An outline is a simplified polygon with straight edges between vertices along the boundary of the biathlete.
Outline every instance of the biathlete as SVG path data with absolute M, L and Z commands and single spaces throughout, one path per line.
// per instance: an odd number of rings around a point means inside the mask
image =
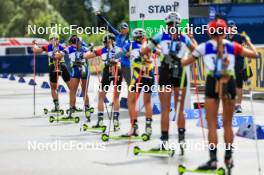
M 183 34 L 179 31 L 179 26 L 181 22 L 181 18 L 179 14 L 174 12 L 172 12 L 166 15 L 165 22 L 168 28 L 168 31 L 164 31 L 159 33 L 153 37 L 150 43 L 142 46 L 141 51 L 144 54 L 151 52 L 153 49 L 159 45 L 161 51 L 160 55 L 161 59 L 161 65 L 159 68 L 159 83 L 160 89 L 159 96 L 160 94 L 161 114 L 161 144 L 158 149 L 168 150 L 169 130 L 169 117 L 171 101 L 171 96 L 173 92 L 174 95 L 175 111 L 177 108 L 178 101 L 180 105 L 177 118 L 178 132 L 178 141 L 182 146 L 185 141 L 185 119 L 183 111 L 184 111 L 184 103 L 186 91 L 187 81 L 186 73 L 183 69 L 180 64 L 180 60 L 187 54 L 189 50 L 194 50 L 194 46 L 191 40 L 187 35 Z M 181 96 L 180 103 L 178 99 L 179 96 Z M 176 30 L 170 30 L 174 28 Z M 173 34 L 172 31 L 176 31 Z
M 104 114 L 104 100 L 109 89 L 111 83 L 112 81 L 115 86 L 116 89 L 114 93 L 113 108 L 113 116 L 114 130 L 119 130 L 119 119 L 120 111 L 119 113 L 120 106 L 119 101 L 119 97 L 121 89 L 122 77 L 122 73 L 119 64 L 119 59 L 115 57 L 115 53 L 118 52 L 119 48 L 115 46 L 115 36 L 112 34 L 106 34 L 103 38 L 103 47 L 95 50 L 91 52 L 87 52 L 84 56 L 84 58 L 89 59 L 99 56 L 101 57 L 104 64 L 105 65 L 102 74 L 102 78 L 100 84 L 99 94 L 98 107 L 98 119 L 97 124 L 92 127 L 96 128 L 101 127 L 103 126 Z M 117 78 L 116 76 L 117 73 Z
M 71 80 L 70 74 L 66 66 L 64 59 L 64 47 L 60 44 L 59 43 L 59 35 L 58 35 L 54 33 L 49 35 L 49 44 L 46 45 L 42 47 L 38 47 L 36 42 L 34 40 L 33 43 L 33 52 L 36 53 L 40 53 L 44 51 L 46 52 L 49 58 L 49 78 L 51 89 L 51 94 L 53 99 L 54 107 L 51 111 L 52 112 L 57 112 L 60 110 L 58 92 L 57 93 L 58 81 L 59 76 L 61 76 L 68 87 L 70 90 L 70 78 Z
M 65 48 L 65 52 L 68 54 L 71 64 L 71 79 L 70 84 L 71 82 L 70 99 L 70 107 L 68 111 L 68 117 L 71 118 L 73 113 L 78 111 L 82 111 L 83 110 L 77 108 L 76 105 L 76 94 L 79 84 L 81 85 L 82 93 L 84 101 L 85 111 L 85 115 L 89 122 L 91 113 L 93 113 L 94 109 L 94 108 L 89 105 L 88 88 L 89 78 L 90 74 L 89 73 L 88 64 L 84 58 L 83 56 L 88 50 L 87 48 L 83 46 L 82 42 L 79 37 L 76 36 L 78 35 L 72 35 L 69 39 L 69 44 L 67 48 Z
M 146 121 L 145 130 L 146 134 L 151 135 L 152 133 L 152 118 L 151 95 L 155 79 L 154 78 L 154 67 L 151 60 L 149 56 L 145 55 L 144 58 L 140 53 L 140 49 L 142 44 L 146 39 L 146 34 L 144 29 L 138 28 L 134 29 L 132 33 L 133 41 L 128 43 L 123 47 L 122 52 L 118 53 L 117 55 L 121 53 L 123 55 L 130 58 L 131 63 L 132 67 L 132 78 L 130 84 L 128 88 L 128 106 L 131 122 L 131 131 L 123 136 L 139 136 L 138 125 L 136 106 L 136 102 L 138 99 L 139 95 L 142 90 L 144 94 L 143 101 L 144 101 Z
M 182 65 L 187 65 L 193 63 L 197 59 L 203 56 L 204 61 L 207 74 L 205 94 L 206 98 L 205 102 L 206 116 L 208 127 L 209 152 L 210 158 L 208 162 L 198 167 L 198 170 L 217 170 L 217 164 L 217 118 L 220 99 L 222 100 L 223 108 L 223 119 L 225 150 L 224 162 L 229 170 L 233 167 L 232 151 L 232 147 L 234 136 L 232 128 L 232 120 L 235 102 L 236 92 L 235 69 L 235 62 L 236 56 L 246 56 L 251 58 L 255 58 L 258 56 L 255 48 L 249 40 L 244 41 L 248 45 L 248 49 L 235 42 L 231 42 L 225 39 L 227 30 L 227 25 L 225 21 L 221 19 L 214 19 L 208 25 L 208 32 L 211 39 L 206 42 L 199 45 L 188 58 L 181 61 Z
M 248 75 L 244 74 L 245 67 L 249 65 L 246 65 L 245 62 L 245 58 L 239 55 L 237 55 L 235 61 L 235 67 L 236 85 L 236 93 L 237 97 L 236 98 L 235 113 L 242 113 L 242 109 L 241 105 L 243 96 L 243 84 L 244 80 L 247 80 Z M 242 45 L 245 45 L 245 41 L 246 39 L 248 43 L 249 42 L 251 41 L 245 36 L 240 33 L 234 34 L 232 33 L 237 27 L 234 21 L 232 20 L 228 20 L 229 35 L 228 33 L 227 38 L 227 39 L 233 42 L 236 42 Z

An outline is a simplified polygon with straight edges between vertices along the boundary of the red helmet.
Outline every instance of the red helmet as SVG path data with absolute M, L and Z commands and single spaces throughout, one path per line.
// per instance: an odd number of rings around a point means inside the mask
M 208 24 L 208 34 L 211 36 L 222 35 L 227 33 L 227 24 L 225 20 L 221 19 L 215 19 L 211 21 Z

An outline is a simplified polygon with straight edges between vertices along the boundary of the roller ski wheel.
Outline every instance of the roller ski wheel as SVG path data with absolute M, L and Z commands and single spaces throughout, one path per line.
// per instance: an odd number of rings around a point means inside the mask
M 55 118 L 52 116 L 49 117 L 49 122 L 52 123 L 55 121 Z
M 44 109 L 44 114 L 47 115 L 48 113 L 48 109 L 44 108 L 43 111 Z
M 88 125 L 84 123 L 82 126 L 83 131 L 87 131 L 88 127 Z
M 103 135 L 102 133 L 101 139 L 104 143 L 105 142 L 109 141 L 109 135 L 108 135 L 104 133 Z
M 141 135 L 142 140 L 145 142 L 149 140 L 150 140 L 150 135 L 149 135 L 145 133 Z
M 64 110 L 61 109 L 59 110 L 61 115 L 64 115 Z
M 179 175 L 183 175 L 185 173 L 186 169 L 187 168 L 182 165 L 179 165 L 178 167 L 178 171 Z
M 218 169 L 218 175 L 225 175 L 226 174 L 225 169 L 221 167 L 221 168 Z M 229 173 L 228 171 L 228 174 L 229 175 L 232 175 L 230 174 Z
M 166 156 L 167 157 L 173 157 L 173 156 L 175 152 L 174 150 L 156 150 L 152 149 L 148 150 L 143 150 L 141 149 L 137 146 L 135 146 L 133 150 L 134 155 L 140 155 L 138 154 L 147 155 L 162 156 L 162 157 Z
M 133 151 L 134 155 L 138 155 L 140 152 L 140 148 L 137 146 L 136 145 L 133 149 Z
M 75 123 L 79 123 L 80 122 L 80 118 L 78 117 L 74 117 L 74 121 Z

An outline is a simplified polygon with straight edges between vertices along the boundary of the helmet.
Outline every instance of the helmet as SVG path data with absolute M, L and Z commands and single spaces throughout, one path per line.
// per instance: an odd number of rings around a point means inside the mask
M 49 40 L 54 39 L 59 39 L 59 35 L 56 33 L 51 33 L 49 36 Z
M 181 22 L 181 17 L 179 13 L 175 12 L 170 12 L 170 14 L 169 12 L 165 18 L 165 20 L 164 20 L 166 24 L 173 23 L 180 24 Z
M 215 19 L 211 21 L 210 21 L 208 25 L 208 32 L 210 36 L 215 35 L 222 35 L 226 33 L 227 33 L 227 25 L 225 20 L 221 19 Z
M 124 22 L 120 24 L 119 27 L 121 29 L 127 29 L 129 27 L 127 23 Z
M 228 22 L 228 27 L 232 27 L 236 26 L 235 21 L 231 20 L 228 20 L 227 24 Z
M 115 41 L 115 35 L 111 33 L 106 34 L 103 38 L 103 43 L 107 43 L 110 39 L 111 40 Z
M 137 28 L 133 30 L 132 35 L 132 36 L 134 39 L 135 40 L 139 38 L 143 39 L 145 37 L 146 33 L 144 29 L 140 28 Z
M 79 40 L 81 39 L 76 36 L 78 35 L 72 35 L 69 39 L 69 41 L 68 39 L 69 44 L 78 44 L 82 41 Z

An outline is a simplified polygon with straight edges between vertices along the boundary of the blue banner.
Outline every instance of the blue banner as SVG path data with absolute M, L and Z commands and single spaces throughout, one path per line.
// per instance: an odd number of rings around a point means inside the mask
M 0 56 L 0 73 L 23 73 L 27 74 L 29 73 L 33 73 L 33 55 L 28 55 L 24 56 Z M 48 56 L 46 55 L 37 55 L 36 58 L 36 73 L 46 73 L 49 71 L 48 66 Z

